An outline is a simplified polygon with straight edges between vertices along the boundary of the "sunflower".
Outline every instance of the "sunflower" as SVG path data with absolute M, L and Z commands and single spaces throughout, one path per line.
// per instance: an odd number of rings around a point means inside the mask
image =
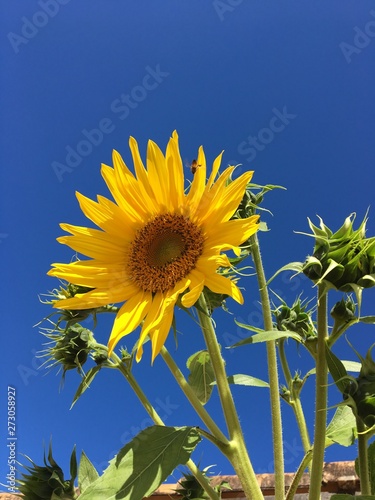
M 180 297 L 182 305 L 187 308 L 194 305 L 205 286 L 213 292 L 230 296 L 239 303 L 243 303 L 243 297 L 234 280 L 219 273 L 217 269 L 230 267 L 229 258 L 221 251 L 232 250 L 239 256 L 239 245 L 256 232 L 258 215 L 244 219 L 230 220 L 240 203 L 253 172 L 247 172 L 229 183 L 234 167 L 228 167 L 215 181 L 220 165 L 222 153 L 215 159 L 208 181 L 206 178 L 206 163 L 203 147 L 199 148 L 193 180 L 186 191 L 184 184 L 184 170 L 178 146 L 178 136 L 175 131 L 168 143 L 165 155 L 154 142 L 149 141 L 147 151 L 147 169 L 142 163 L 137 142 L 131 136 L 129 143 L 133 159 L 135 175 L 131 172 L 117 152 L 113 151 L 113 168 L 102 164 L 101 173 L 116 203 L 100 195 L 95 202 L 77 192 L 77 197 L 82 211 L 99 229 L 62 224 L 61 228 L 70 234 L 56 240 L 91 259 L 65 264 L 56 262 L 47 274 L 90 289 L 73 297 L 55 302 L 54 307 L 71 310 L 91 309 L 113 303 L 123 303 L 116 316 L 108 343 L 110 354 L 122 337 L 129 334 L 142 324 L 136 357 L 137 361 L 141 359 L 143 351 L 142 345 L 148 335 L 152 341 L 152 362 L 164 345 L 172 324 L 175 304 Z

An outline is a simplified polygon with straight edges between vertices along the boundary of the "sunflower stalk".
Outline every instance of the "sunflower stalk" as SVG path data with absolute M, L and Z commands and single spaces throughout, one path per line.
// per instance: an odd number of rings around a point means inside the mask
M 285 487 L 284 468 L 283 440 L 282 429 L 281 410 L 279 390 L 279 380 L 277 362 L 276 341 L 269 341 L 266 343 L 267 347 L 268 373 L 269 377 L 273 441 L 273 446 L 275 469 L 275 496 L 280 499 L 284 498 Z M 258 284 L 262 307 L 264 326 L 265 331 L 269 331 L 273 329 L 273 325 L 271 308 L 267 285 L 260 250 L 259 240 L 256 233 L 250 237 L 251 251 L 258 280 Z
M 285 339 L 281 339 L 279 342 L 279 351 L 280 361 L 284 376 L 290 395 L 288 401 L 289 405 L 292 407 L 299 430 L 305 454 L 310 450 L 311 446 L 308 430 L 300 396 L 300 391 L 296 391 L 294 381 L 290 371 L 285 351 Z
M 368 450 L 368 442 L 369 436 L 366 432 L 366 427 L 362 419 L 357 415 L 356 421 L 357 425 L 358 437 L 358 467 L 361 486 L 361 495 L 371 495 L 371 485 L 369 475 L 370 467 L 369 469 Z
M 165 346 L 163 346 L 160 352 L 163 359 L 183 392 L 196 412 L 207 427 L 215 439 L 215 443 L 222 450 L 228 447 L 229 441 L 217 425 L 204 407 L 188 382 L 180 370 Z
M 134 376 L 131 372 L 125 365 L 116 353 L 112 351 L 110 357 L 115 366 L 125 378 L 134 392 L 155 424 L 158 425 L 164 426 L 165 424 L 139 385 Z M 220 500 L 220 496 L 210 484 L 208 480 L 191 459 L 189 459 L 186 465 L 202 487 L 207 493 L 211 500 Z
M 328 300 L 327 295 L 323 290 L 322 285 L 318 285 L 318 299 L 317 319 L 317 333 L 318 337 L 317 344 L 316 371 L 316 390 L 314 440 L 313 457 L 311 467 L 309 500 L 319 500 L 320 496 L 324 457 L 326 436 L 327 408 L 328 384 L 328 368 L 326 358 L 326 343 L 328 336 L 327 313 L 327 304 Z
M 209 353 L 215 376 L 220 399 L 228 430 L 230 439 L 230 446 L 224 452 L 232 464 L 241 482 L 246 498 L 256 500 L 262 500 L 263 496 L 259 486 L 257 480 L 245 443 L 237 412 L 234 403 L 233 397 L 230 389 L 223 359 L 221 355 L 220 349 L 204 295 L 202 293 L 198 300 L 197 312 L 205 342 Z

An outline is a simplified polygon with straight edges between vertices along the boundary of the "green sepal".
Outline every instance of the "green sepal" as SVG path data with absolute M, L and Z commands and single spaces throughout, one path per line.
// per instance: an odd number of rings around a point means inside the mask
M 96 365 L 90 369 L 86 374 L 84 374 L 82 378 L 79 386 L 74 396 L 70 409 L 72 408 L 85 391 L 89 388 L 91 383 L 95 377 L 102 367 L 101 365 Z

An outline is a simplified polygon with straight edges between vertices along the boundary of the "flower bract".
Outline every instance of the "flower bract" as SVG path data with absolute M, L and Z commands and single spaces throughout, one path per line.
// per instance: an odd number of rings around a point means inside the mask
M 253 172 L 247 172 L 232 181 L 231 176 L 235 168 L 231 166 L 218 175 L 222 154 L 215 159 L 207 181 L 205 156 L 202 146 L 198 150 L 197 167 L 190 185 L 185 189 L 184 169 L 179 150 L 177 133 L 173 132 L 164 154 L 154 142 L 148 142 L 146 168 L 142 162 L 137 143 L 133 137 L 129 142 L 134 164 L 134 175 L 117 152 L 113 151 L 113 168 L 103 164 L 101 172 L 115 202 L 99 195 L 96 202 L 78 193 L 76 194 L 82 211 L 100 229 L 94 229 L 61 223 L 61 228 L 71 235 L 59 237 L 57 241 L 90 258 L 67 264 L 55 263 L 48 274 L 92 290 L 55 302 L 54 307 L 70 310 L 92 309 L 111 303 L 123 303 L 116 316 L 108 344 L 110 353 L 120 339 L 141 326 L 136 359 L 141 360 L 145 338 L 150 337 L 152 345 L 152 361 L 165 343 L 172 323 L 175 305 L 180 296 L 182 305 L 187 308 L 195 304 L 204 287 L 218 294 L 225 294 L 242 304 L 243 297 L 233 278 L 223 276 L 219 271 L 230 267 L 229 259 L 223 251 L 233 250 L 237 256 L 241 251 L 239 246 L 257 231 L 258 216 L 254 215 L 244 219 L 230 220 L 237 209 Z

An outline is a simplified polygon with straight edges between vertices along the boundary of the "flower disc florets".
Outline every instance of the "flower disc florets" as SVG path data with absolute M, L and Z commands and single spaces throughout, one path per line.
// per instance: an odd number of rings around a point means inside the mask
M 187 276 L 194 267 L 203 250 L 204 237 L 201 229 L 184 216 L 175 214 L 164 214 L 154 218 L 138 231 L 132 243 L 128 264 L 128 271 L 130 278 L 142 289 L 151 293 L 164 292 L 175 287 L 177 282 Z

